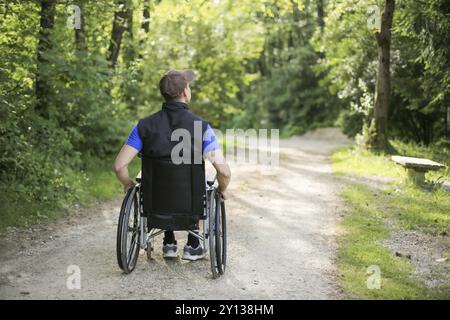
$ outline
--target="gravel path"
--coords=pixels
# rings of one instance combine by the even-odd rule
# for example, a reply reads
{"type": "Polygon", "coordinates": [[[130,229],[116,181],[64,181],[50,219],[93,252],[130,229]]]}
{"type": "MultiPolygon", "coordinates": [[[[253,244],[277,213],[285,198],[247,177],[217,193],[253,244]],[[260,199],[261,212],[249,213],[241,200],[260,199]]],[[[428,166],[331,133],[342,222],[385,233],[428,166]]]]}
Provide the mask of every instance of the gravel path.
{"type": "MultiPolygon", "coordinates": [[[[338,299],[342,296],[335,277],[335,225],[343,206],[338,196],[339,184],[332,174],[329,159],[332,148],[351,143],[335,129],[322,129],[310,134],[280,141],[280,167],[276,176],[262,175],[258,169],[249,164],[239,165],[232,164],[232,183],[230,189],[230,199],[226,201],[228,217],[228,267],[226,275],[217,280],[212,280],[208,259],[194,262],[186,262],[182,260],[163,260],[161,250],[161,237],[157,240],[155,260],[148,262],[142,250],[135,272],[125,276],[117,266],[115,248],[117,220],[121,199],[84,209],[44,226],[38,226],[31,230],[16,230],[1,238],[0,255],[0,299],[7,299],[239,299],[338,299]],[[81,289],[68,289],[67,284],[69,273],[79,268],[81,276],[81,289]]],[[[185,232],[176,232],[181,251],[186,238],[185,232]]]]}

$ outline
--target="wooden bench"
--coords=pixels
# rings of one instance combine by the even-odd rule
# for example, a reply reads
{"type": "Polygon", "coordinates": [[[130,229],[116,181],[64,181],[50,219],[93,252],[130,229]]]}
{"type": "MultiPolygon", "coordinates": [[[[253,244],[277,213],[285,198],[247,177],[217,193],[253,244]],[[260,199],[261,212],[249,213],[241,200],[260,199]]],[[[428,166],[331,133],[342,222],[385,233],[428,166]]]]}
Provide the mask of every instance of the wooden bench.
{"type": "Polygon", "coordinates": [[[438,163],[428,159],[420,158],[409,157],[397,156],[392,156],[391,159],[396,163],[402,166],[407,170],[408,180],[418,185],[423,185],[425,181],[425,172],[432,170],[438,170],[446,167],[445,165],[438,163]]]}

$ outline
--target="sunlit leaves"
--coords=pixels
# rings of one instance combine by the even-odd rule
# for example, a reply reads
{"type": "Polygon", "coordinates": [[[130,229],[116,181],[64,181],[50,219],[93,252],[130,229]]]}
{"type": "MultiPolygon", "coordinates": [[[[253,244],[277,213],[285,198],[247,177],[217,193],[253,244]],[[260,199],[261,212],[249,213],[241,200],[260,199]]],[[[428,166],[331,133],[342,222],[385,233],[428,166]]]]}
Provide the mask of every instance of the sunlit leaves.
{"type": "Polygon", "coordinates": [[[210,121],[216,126],[223,125],[227,115],[241,108],[237,100],[237,96],[246,74],[245,62],[249,59],[257,58],[262,50],[264,29],[254,18],[252,9],[254,2],[248,0],[236,2],[232,1],[221,1],[217,3],[206,1],[195,0],[187,2],[183,1],[167,0],[155,6],[152,17],[150,33],[148,36],[146,52],[142,66],[143,76],[141,101],[143,114],[160,109],[161,99],[158,91],[157,84],[162,74],[170,68],[177,68],[181,69],[190,68],[196,70],[199,76],[192,85],[193,94],[192,109],[210,121]]]}

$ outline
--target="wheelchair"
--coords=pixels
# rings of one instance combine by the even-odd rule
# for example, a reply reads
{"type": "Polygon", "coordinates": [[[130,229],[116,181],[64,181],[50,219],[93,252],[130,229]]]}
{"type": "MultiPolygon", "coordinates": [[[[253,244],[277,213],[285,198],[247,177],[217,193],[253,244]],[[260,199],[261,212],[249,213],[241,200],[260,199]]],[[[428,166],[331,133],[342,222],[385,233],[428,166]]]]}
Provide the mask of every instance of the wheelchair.
{"type": "Polygon", "coordinates": [[[211,269],[213,278],[217,278],[225,273],[227,254],[227,241],[225,204],[217,187],[217,181],[216,177],[211,181],[206,180],[204,163],[200,164],[174,164],[169,161],[142,158],[142,169],[136,178],[137,184],[127,192],[121,206],[118,222],[117,235],[117,263],[124,273],[129,274],[135,269],[139,255],[140,249],[146,250],[147,260],[151,261],[154,248],[155,238],[166,230],[185,231],[198,238],[205,251],[205,255],[209,253],[211,269]],[[192,232],[201,229],[201,233],[192,232]]]}

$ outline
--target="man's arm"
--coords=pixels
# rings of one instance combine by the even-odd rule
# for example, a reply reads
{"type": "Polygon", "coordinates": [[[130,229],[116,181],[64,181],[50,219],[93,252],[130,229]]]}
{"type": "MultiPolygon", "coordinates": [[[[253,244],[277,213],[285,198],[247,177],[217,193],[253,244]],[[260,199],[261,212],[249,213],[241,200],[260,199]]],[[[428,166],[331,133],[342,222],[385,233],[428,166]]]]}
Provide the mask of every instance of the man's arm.
{"type": "Polygon", "coordinates": [[[221,150],[217,149],[207,153],[206,157],[213,165],[217,172],[217,177],[219,184],[219,190],[223,195],[226,200],[226,195],[224,194],[230,182],[231,178],[231,172],[229,166],[226,161],[221,150]]]}
{"type": "Polygon", "coordinates": [[[128,170],[128,166],[134,158],[138,153],[139,151],[133,147],[129,146],[130,145],[124,144],[115,161],[114,166],[114,170],[118,179],[122,183],[124,187],[124,191],[127,192],[129,188],[134,187],[134,182],[130,179],[128,170]]]}

